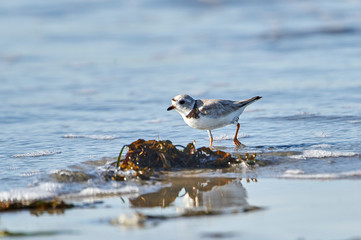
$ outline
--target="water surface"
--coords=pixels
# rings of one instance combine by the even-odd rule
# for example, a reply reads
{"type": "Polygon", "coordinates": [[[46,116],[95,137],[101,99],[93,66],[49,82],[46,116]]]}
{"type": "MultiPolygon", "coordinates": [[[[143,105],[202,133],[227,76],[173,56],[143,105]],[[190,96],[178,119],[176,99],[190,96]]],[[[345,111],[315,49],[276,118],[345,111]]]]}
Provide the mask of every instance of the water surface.
{"type": "Polygon", "coordinates": [[[240,139],[246,148],[235,151],[232,140],[236,126],[230,126],[214,131],[215,147],[234,153],[257,152],[259,160],[272,164],[263,167],[206,173],[197,177],[265,178],[330,179],[354,179],[358,182],[361,177],[360,148],[361,118],[361,27],[360,1],[354,1],[202,1],[113,1],[72,1],[52,2],[40,0],[4,2],[0,8],[0,100],[1,104],[0,113],[0,200],[28,199],[68,195],[92,196],[99,193],[138,194],[159,190],[160,186],[151,187],[134,182],[118,183],[105,182],[102,175],[124,144],[128,144],[138,139],[167,139],[182,145],[196,140],[197,146],[208,146],[207,132],[189,128],[177,113],[166,111],[172,97],[185,92],[196,98],[218,98],[240,100],[259,95],[264,98],[248,107],[240,119],[240,139]],[[53,176],[62,171],[80,171],[93,177],[80,182],[63,182],[53,176]]]}

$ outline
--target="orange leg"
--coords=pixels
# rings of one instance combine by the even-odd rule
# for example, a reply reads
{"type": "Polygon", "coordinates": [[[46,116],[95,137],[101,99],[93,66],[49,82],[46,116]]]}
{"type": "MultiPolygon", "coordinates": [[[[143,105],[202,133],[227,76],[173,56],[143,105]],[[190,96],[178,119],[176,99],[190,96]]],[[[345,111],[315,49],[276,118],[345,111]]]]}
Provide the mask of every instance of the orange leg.
{"type": "Polygon", "coordinates": [[[234,145],[235,143],[236,147],[240,147],[242,145],[240,141],[239,141],[237,137],[240,126],[239,122],[238,124],[237,122],[237,128],[234,139],[234,145]]]}
{"type": "Polygon", "coordinates": [[[212,130],[207,130],[209,136],[210,142],[210,144],[209,148],[213,148],[213,137],[211,131],[212,130]]]}

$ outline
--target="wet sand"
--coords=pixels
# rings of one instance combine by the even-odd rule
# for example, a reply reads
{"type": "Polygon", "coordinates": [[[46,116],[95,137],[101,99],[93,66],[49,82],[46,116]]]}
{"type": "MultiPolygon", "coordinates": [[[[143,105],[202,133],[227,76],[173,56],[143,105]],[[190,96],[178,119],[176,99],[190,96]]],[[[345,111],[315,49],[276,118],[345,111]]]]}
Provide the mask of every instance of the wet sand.
{"type": "Polygon", "coordinates": [[[156,191],[142,194],[136,194],[98,198],[84,199],[76,202],[77,208],[56,212],[35,212],[23,211],[0,213],[1,220],[0,229],[20,235],[25,234],[28,238],[57,239],[97,239],[101,238],[154,239],[164,238],[171,239],[350,239],[361,239],[361,209],[359,205],[361,201],[361,182],[352,180],[324,181],[311,180],[261,179],[249,182],[245,179],[194,177],[189,178],[171,177],[156,191]]]}

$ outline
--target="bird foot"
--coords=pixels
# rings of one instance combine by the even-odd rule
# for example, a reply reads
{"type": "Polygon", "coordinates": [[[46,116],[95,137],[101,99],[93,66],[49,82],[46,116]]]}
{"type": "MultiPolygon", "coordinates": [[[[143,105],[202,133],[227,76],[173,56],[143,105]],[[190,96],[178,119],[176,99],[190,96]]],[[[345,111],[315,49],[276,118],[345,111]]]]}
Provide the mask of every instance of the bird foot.
{"type": "Polygon", "coordinates": [[[236,149],[243,147],[245,147],[245,145],[240,142],[237,138],[234,138],[234,143],[236,147],[236,149]]]}
{"type": "Polygon", "coordinates": [[[209,149],[214,150],[215,150],[215,148],[212,144],[211,146],[210,144],[209,149]]]}

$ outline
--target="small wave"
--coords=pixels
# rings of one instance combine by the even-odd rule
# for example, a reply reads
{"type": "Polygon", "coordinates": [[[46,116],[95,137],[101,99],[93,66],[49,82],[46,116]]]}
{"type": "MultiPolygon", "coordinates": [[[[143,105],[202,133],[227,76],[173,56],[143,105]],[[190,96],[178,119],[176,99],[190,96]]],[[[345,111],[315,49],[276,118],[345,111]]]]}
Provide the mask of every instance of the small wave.
{"type": "MultiPolygon", "coordinates": [[[[229,140],[233,140],[234,136],[235,135],[230,135],[222,134],[224,135],[215,136],[214,139],[216,141],[229,140]]],[[[249,135],[242,133],[241,133],[237,136],[240,138],[248,138],[249,136],[249,135]]]]}
{"type": "Polygon", "coordinates": [[[323,132],[316,132],[315,135],[317,138],[327,138],[331,136],[327,133],[323,132]]]}
{"type": "Polygon", "coordinates": [[[46,183],[42,183],[38,186],[26,188],[13,189],[9,191],[0,192],[0,201],[29,201],[43,199],[47,199],[55,197],[66,198],[86,198],[93,197],[110,196],[122,194],[138,194],[140,191],[139,187],[133,186],[126,186],[119,188],[106,189],[102,189],[95,187],[89,187],[84,189],[79,192],[75,193],[70,193],[63,195],[61,192],[65,185],[61,183],[44,182],[46,183]]]}
{"type": "Polygon", "coordinates": [[[299,112],[299,113],[295,115],[287,116],[284,118],[287,120],[301,120],[313,118],[319,117],[319,115],[313,113],[305,112],[299,112]]]}
{"type": "Polygon", "coordinates": [[[85,188],[77,194],[72,197],[91,197],[109,195],[126,194],[130,194],[139,193],[139,188],[134,186],[126,186],[126,187],[115,189],[102,189],[94,187],[85,188]]]}
{"type": "Polygon", "coordinates": [[[313,145],[310,147],[315,148],[331,148],[332,146],[328,144],[316,144],[318,145],[313,145]]]}
{"type": "Polygon", "coordinates": [[[355,124],[360,124],[361,122],[361,120],[351,120],[347,122],[350,122],[348,123],[355,124]]]}
{"type": "Polygon", "coordinates": [[[41,174],[42,172],[39,170],[34,170],[36,171],[25,172],[19,175],[22,177],[29,177],[41,174]]]}
{"type": "Polygon", "coordinates": [[[303,179],[317,179],[321,180],[332,179],[352,179],[357,178],[357,179],[361,178],[361,171],[352,171],[337,173],[321,173],[307,174],[303,171],[298,169],[289,169],[291,170],[286,170],[283,175],[279,176],[282,178],[303,179]]]}
{"type": "Polygon", "coordinates": [[[151,119],[153,120],[148,120],[147,123],[152,124],[158,124],[163,122],[163,120],[161,119],[151,119]]]}
{"type": "Polygon", "coordinates": [[[288,39],[297,38],[297,39],[310,37],[318,35],[347,35],[351,34],[358,33],[359,29],[351,27],[345,26],[338,26],[336,27],[325,27],[313,29],[293,30],[281,31],[273,32],[269,34],[265,34],[261,35],[262,38],[271,39],[271,40],[288,39]]]}
{"type": "Polygon", "coordinates": [[[260,108],[251,108],[249,109],[247,108],[243,111],[246,112],[257,112],[264,111],[264,109],[260,108]]]}
{"type": "Polygon", "coordinates": [[[49,183],[42,183],[37,186],[33,187],[16,189],[13,189],[9,191],[4,192],[0,192],[0,201],[29,201],[33,200],[50,198],[56,196],[56,192],[63,186],[57,183],[53,183],[47,182],[49,183]]]}
{"type": "Polygon", "coordinates": [[[7,168],[7,169],[12,171],[22,169],[20,167],[16,166],[11,166],[7,168]]]}
{"type": "Polygon", "coordinates": [[[70,134],[66,134],[68,135],[64,135],[63,138],[87,138],[97,140],[113,140],[119,137],[112,135],[80,135],[70,134]]]}
{"type": "Polygon", "coordinates": [[[229,135],[223,134],[224,135],[216,136],[215,135],[214,140],[217,141],[227,140],[231,140],[235,137],[233,135],[229,135]]]}
{"type": "Polygon", "coordinates": [[[38,157],[52,155],[56,154],[60,154],[62,152],[58,151],[42,150],[37,151],[23,154],[17,154],[10,157],[16,158],[29,157],[38,157]]]}
{"type": "Polygon", "coordinates": [[[300,155],[289,156],[292,158],[298,159],[317,158],[324,158],[335,157],[333,158],[340,157],[350,157],[358,155],[357,153],[353,152],[345,152],[335,151],[317,150],[306,150],[300,155]]]}

